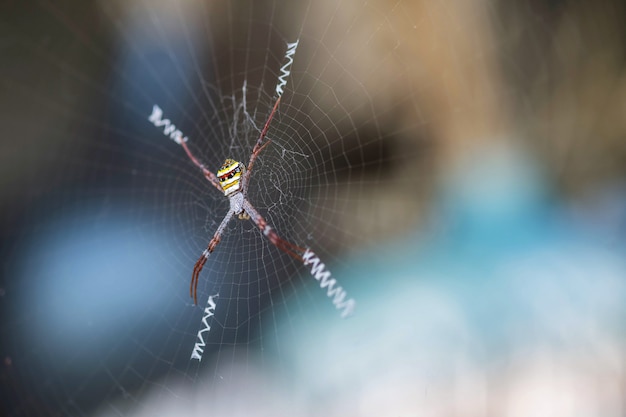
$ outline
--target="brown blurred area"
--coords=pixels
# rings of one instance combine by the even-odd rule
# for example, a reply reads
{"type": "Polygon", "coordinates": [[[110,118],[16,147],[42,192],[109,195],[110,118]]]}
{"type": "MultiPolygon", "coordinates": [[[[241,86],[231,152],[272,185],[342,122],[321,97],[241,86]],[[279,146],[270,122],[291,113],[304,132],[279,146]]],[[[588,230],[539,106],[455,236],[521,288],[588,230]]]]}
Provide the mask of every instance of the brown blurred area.
{"type": "MultiPolygon", "coordinates": [[[[494,141],[506,141],[513,128],[509,109],[511,105],[500,67],[497,37],[491,12],[492,4],[488,2],[423,1],[398,3],[377,0],[364,6],[357,2],[343,2],[339,14],[329,1],[326,8],[334,15],[312,19],[306,29],[324,31],[325,36],[334,37],[339,46],[330,55],[319,60],[320,73],[331,77],[349,67],[352,75],[332,84],[338,97],[348,97],[345,109],[360,109],[361,113],[351,113],[357,124],[362,120],[365,125],[375,113],[381,130],[371,139],[380,141],[392,149],[385,161],[391,163],[379,168],[380,160],[367,161],[372,170],[380,169],[380,181],[362,188],[339,182],[337,194],[350,196],[346,200],[364,202],[355,209],[347,207],[338,214],[347,241],[358,235],[372,239],[393,237],[415,229],[428,212],[439,177],[469,155],[475,156],[494,141]],[[371,108],[358,105],[363,102],[371,103],[371,108]],[[331,20],[330,28],[322,23],[331,20]]],[[[324,103],[324,97],[317,97],[312,100],[324,103]]]]}
{"type": "MultiPolygon", "coordinates": [[[[393,236],[420,224],[429,210],[434,186],[458,164],[468,160],[479,161],[483,152],[491,147],[513,147],[531,155],[548,175],[545,179],[561,197],[579,199],[607,185],[624,182],[626,141],[625,13],[622,1],[529,1],[521,2],[491,1],[461,2],[457,1],[369,2],[364,6],[357,2],[343,2],[338,8],[330,1],[306,27],[318,37],[332,37],[338,47],[312,64],[322,76],[328,76],[337,96],[347,98],[346,109],[360,108],[363,114],[351,113],[357,122],[371,117],[359,103],[370,102],[379,122],[380,132],[378,140],[393,144],[389,160],[402,162],[385,166],[381,180],[367,189],[359,189],[350,184],[338,184],[337,195],[349,195],[367,202],[356,209],[337,212],[348,240],[356,235],[374,237],[393,236]],[[349,67],[351,76],[333,84],[334,75],[349,67]]],[[[321,93],[314,100],[323,106],[328,96],[321,93]]],[[[371,165],[375,170],[377,155],[371,165]]]]}
{"type": "Polygon", "coordinates": [[[504,26],[511,35],[503,62],[504,72],[518,99],[513,101],[518,128],[536,156],[542,160],[563,194],[580,198],[599,188],[624,181],[626,171],[626,25],[626,5],[619,1],[592,2],[574,1],[570,2],[531,2],[524,6],[520,3],[509,8],[501,5],[504,26]]]}

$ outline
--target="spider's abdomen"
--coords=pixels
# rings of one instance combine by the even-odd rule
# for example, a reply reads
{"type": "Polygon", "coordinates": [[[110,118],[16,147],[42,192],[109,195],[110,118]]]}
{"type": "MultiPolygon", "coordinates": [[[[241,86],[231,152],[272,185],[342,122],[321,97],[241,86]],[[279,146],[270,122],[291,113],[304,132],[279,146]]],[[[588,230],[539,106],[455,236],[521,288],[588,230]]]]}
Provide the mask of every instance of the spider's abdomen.
{"type": "Polygon", "coordinates": [[[241,189],[241,178],[245,170],[245,165],[232,159],[226,159],[226,160],[220,169],[217,173],[217,176],[226,196],[241,189]]]}

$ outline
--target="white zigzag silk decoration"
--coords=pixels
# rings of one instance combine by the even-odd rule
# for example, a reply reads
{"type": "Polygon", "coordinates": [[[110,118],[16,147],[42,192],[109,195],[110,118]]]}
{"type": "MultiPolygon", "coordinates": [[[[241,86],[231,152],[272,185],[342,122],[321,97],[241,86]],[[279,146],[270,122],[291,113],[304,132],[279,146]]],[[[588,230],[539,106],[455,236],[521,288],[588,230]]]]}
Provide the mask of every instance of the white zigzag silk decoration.
{"type": "Polygon", "coordinates": [[[299,42],[299,38],[296,42],[287,44],[287,50],[285,56],[287,62],[280,68],[281,74],[279,77],[279,81],[276,87],[276,93],[278,97],[281,97],[287,82],[287,78],[290,74],[290,67],[294,60],[293,56],[295,53],[299,42]]]}

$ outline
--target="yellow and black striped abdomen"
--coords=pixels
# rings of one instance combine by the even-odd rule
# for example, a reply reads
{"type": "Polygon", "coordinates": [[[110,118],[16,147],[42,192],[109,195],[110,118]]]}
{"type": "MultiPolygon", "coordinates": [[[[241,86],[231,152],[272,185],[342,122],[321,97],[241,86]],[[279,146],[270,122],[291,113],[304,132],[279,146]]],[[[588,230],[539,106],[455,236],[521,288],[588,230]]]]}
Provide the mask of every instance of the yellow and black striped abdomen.
{"type": "Polygon", "coordinates": [[[241,163],[232,159],[227,159],[217,173],[220,184],[224,190],[224,194],[228,196],[230,194],[241,189],[241,178],[245,170],[245,166],[241,163]]]}

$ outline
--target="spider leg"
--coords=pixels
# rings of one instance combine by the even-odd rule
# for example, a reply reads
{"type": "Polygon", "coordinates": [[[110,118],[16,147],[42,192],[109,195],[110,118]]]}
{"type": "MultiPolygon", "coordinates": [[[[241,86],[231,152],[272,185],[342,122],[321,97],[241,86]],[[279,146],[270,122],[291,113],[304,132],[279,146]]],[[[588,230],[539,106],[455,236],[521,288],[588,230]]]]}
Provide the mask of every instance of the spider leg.
{"type": "Polygon", "coordinates": [[[243,203],[243,207],[245,211],[269,241],[281,250],[298,260],[304,263],[303,254],[305,253],[305,249],[289,242],[278,235],[270,225],[268,225],[266,221],[247,200],[244,199],[243,203]]]}
{"type": "Polygon", "coordinates": [[[206,179],[215,187],[221,192],[223,193],[223,190],[216,175],[205,167],[193,154],[185,141],[181,141],[180,144],[183,148],[190,159],[197,167],[201,169],[206,179]]]}
{"type": "Polygon", "coordinates": [[[233,216],[235,210],[229,210],[216,231],[213,237],[209,243],[207,249],[204,250],[201,256],[195,264],[190,285],[190,295],[193,299],[195,304],[197,304],[197,288],[199,280],[199,275],[205,264],[209,256],[214,250],[217,245],[221,240],[221,236],[226,226],[233,216]]]}
{"type": "Polygon", "coordinates": [[[260,153],[270,142],[263,143],[265,137],[268,131],[272,120],[277,110],[280,103],[281,97],[278,97],[268,118],[253,149],[249,162],[247,166],[246,172],[244,173],[242,185],[244,190],[248,188],[247,187],[254,163],[256,159],[260,153]]]}

